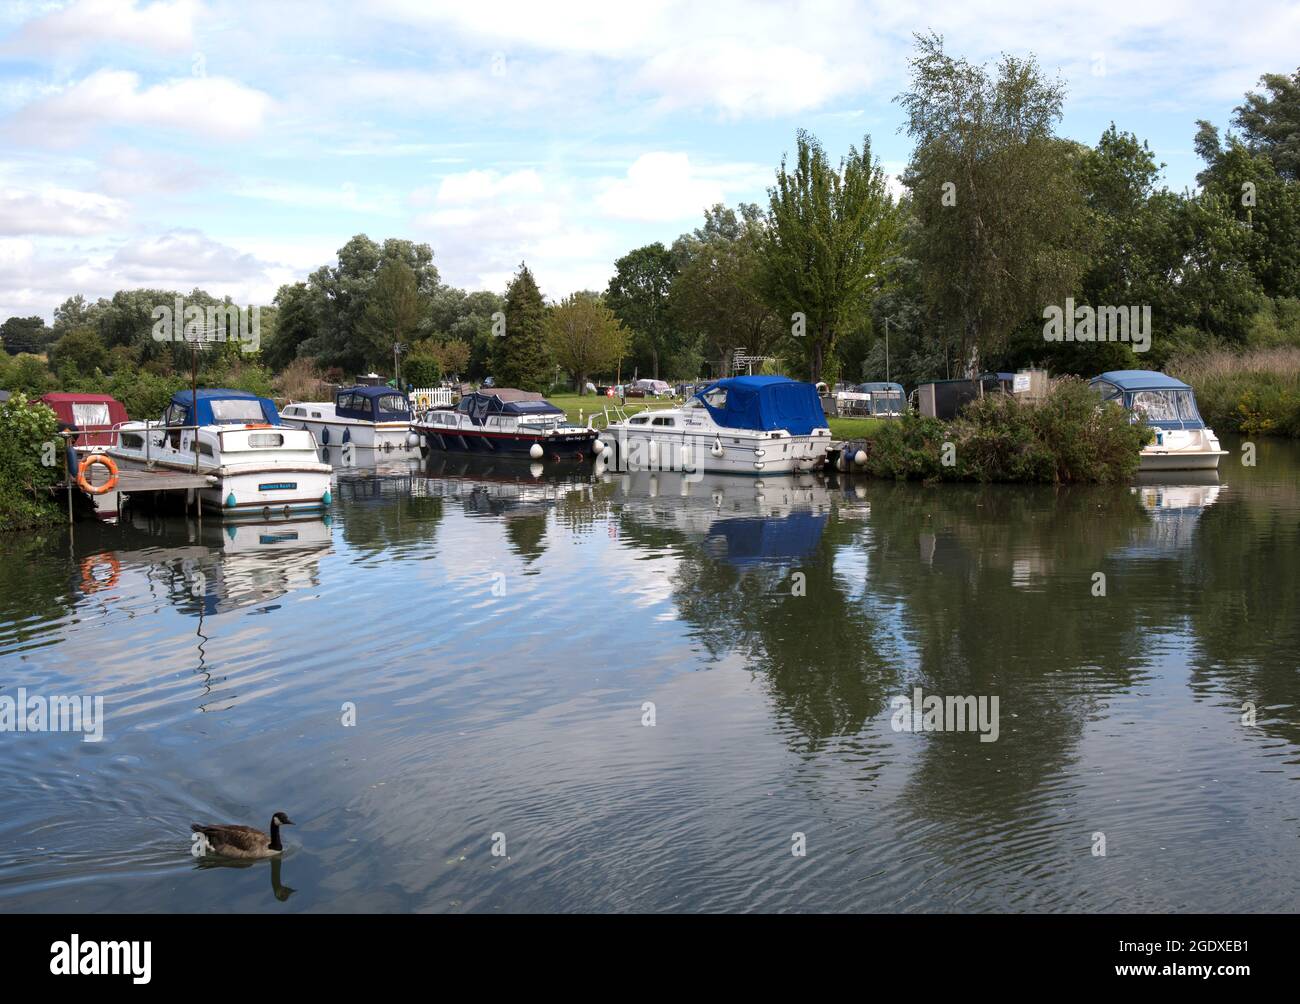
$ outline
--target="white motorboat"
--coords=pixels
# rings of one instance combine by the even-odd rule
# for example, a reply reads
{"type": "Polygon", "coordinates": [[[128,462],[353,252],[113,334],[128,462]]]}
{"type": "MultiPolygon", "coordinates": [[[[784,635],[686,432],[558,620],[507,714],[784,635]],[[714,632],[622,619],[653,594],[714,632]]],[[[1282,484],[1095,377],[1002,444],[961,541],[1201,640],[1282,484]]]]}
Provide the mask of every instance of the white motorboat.
{"type": "Polygon", "coordinates": [[[812,470],[824,464],[832,438],[814,385],[777,376],[745,376],[716,380],[688,399],[681,408],[648,410],[629,417],[617,409],[613,418],[605,414],[606,428],[598,430],[605,448],[600,455],[606,467],[621,471],[701,471],[753,475],[779,475],[812,470]]]}
{"type": "Polygon", "coordinates": [[[1133,421],[1141,421],[1153,430],[1154,439],[1142,450],[1139,471],[1144,472],[1196,470],[1217,470],[1220,458],[1226,454],[1213,431],[1206,426],[1198,411],[1193,390],[1189,385],[1158,371],[1128,370],[1103,373],[1089,382],[1104,400],[1119,404],[1133,413],[1133,421]]]}
{"type": "Polygon", "coordinates": [[[404,394],[387,386],[352,386],[337,391],[334,402],[300,402],[287,405],[280,413],[281,420],[289,427],[310,430],[319,446],[330,447],[352,444],[359,448],[387,451],[412,449],[409,441],[411,416],[409,402],[404,394]]]}
{"type": "Polygon", "coordinates": [[[210,487],[198,489],[202,506],[226,516],[260,516],[329,508],[331,501],[331,466],[319,461],[311,432],[283,425],[272,401],[241,391],[221,389],[176,392],[160,422],[127,422],[116,427],[117,444],[107,450],[114,459],[128,466],[178,470],[209,475],[210,487]]]}

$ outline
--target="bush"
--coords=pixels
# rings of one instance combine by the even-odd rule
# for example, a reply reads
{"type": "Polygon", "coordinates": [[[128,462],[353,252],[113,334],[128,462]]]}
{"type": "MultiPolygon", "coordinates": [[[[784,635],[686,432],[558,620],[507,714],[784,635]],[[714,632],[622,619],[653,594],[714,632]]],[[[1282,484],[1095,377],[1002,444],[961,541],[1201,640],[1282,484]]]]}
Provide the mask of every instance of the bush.
{"type": "Polygon", "coordinates": [[[38,397],[55,389],[56,382],[43,357],[29,354],[19,354],[12,359],[4,374],[4,389],[22,393],[29,397],[38,397]]]}
{"type": "Polygon", "coordinates": [[[64,471],[64,453],[62,440],[57,436],[57,421],[53,411],[41,403],[29,403],[25,395],[18,391],[7,401],[0,403],[0,531],[26,529],[61,522],[62,515],[49,490],[60,481],[64,471]]]}
{"type": "Polygon", "coordinates": [[[1140,451],[1152,434],[1144,426],[1131,423],[1129,413],[1114,404],[1102,404],[1084,381],[1073,377],[1058,380],[1041,405],[1023,404],[1010,395],[995,393],[968,404],[951,423],[910,415],[884,425],[868,437],[867,473],[881,478],[958,481],[1063,483],[1080,482],[1110,483],[1127,480],[1137,472],[1140,451]],[[943,464],[946,446],[951,444],[952,465],[943,464]]]}
{"type": "Polygon", "coordinates": [[[402,376],[406,382],[417,388],[428,388],[437,386],[442,374],[441,368],[438,361],[432,354],[420,352],[411,354],[404,362],[402,376]]]}

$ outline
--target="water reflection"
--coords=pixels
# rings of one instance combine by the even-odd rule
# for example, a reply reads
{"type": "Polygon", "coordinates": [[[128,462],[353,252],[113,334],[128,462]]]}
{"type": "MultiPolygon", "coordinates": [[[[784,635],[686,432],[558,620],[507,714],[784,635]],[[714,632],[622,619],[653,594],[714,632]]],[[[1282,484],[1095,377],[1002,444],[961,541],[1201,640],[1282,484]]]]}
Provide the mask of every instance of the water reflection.
{"type": "Polygon", "coordinates": [[[119,526],[0,542],[0,686],[105,694],[109,716],[103,744],[50,735],[0,741],[0,785],[16,794],[0,824],[0,900],[15,908],[60,909],[74,889],[80,909],[269,909],[264,876],[244,867],[189,883],[187,823],[193,817],[253,818],[270,804],[302,805],[310,815],[291,860],[296,894],[271,861],[275,900],[293,910],[600,909],[1280,909],[1294,881],[1300,638],[1300,450],[1262,448],[1259,468],[1226,468],[1221,480],[1169,475],[1115,488],[918,485],[811,476],[771,479],[616,472],[479,457],[388,458],[341,468],[329,518],[238,525],[134,516],[119,526]],[[902,734],[890,728],[890,700],[917,687],[930,694],[998,696],[1002,719],[996,744],[966,733],[902,734]],[[814,854],[790,871],[790,831],[808,832],[814,854]],[[1117,853],[1101,863],[1088,852],[1092,832],[1106,831],[1117,853]],[[1263,891],[1244,879],[1268,862],[1285,881],[1263,891]],[[511,860],[492,859],[482,836],[507,831],[511,860]],[[656,728],[640,724],[645,701],[659,708],[656,728]]]}
{"type": "Polygon", "coordinates": [[[269,866],[269,873],[272,895],[278,902],[286,902],[298,890],[282,883],[282,856],[276,856],[263,861],[230,859],[208,856],[196,860],[195,869],[201,871],[219,869],[245,869],[269,866]]]}

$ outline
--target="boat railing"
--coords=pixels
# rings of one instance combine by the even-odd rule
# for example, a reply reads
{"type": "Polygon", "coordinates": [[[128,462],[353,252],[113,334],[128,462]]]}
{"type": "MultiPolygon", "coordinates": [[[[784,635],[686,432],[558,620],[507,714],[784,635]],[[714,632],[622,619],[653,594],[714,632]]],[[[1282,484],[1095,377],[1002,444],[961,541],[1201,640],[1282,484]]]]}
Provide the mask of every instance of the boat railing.
{"type": "MultiPolygon", "coordinates": [[[[152,467],[156,460],[152,457],[153,437],[148,433],[162,432],[164,441],[169,433],[174,432],[192,431],[197,433],[200,427],[196,425],[166,425],[145,419],[142,430],[139,423],[118,423],[105,432],[111,435],[116,435],[116,446],[121,449],[121,435],[123,431],[131,432],[142,431],[144,443],[146,465],[152,467]],[[124,429],[123,425],[132,425],[132,428],[124,429]]],[[[196,474],[199,469],[198,435],[193,438],[193,463],[196,474]]]]}

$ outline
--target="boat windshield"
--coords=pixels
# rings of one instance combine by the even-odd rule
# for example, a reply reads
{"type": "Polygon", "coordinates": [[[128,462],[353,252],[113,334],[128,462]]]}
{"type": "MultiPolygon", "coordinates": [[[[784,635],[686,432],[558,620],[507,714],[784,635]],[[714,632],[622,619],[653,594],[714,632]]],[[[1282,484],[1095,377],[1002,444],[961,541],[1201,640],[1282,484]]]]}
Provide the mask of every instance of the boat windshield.
{"type": "Polygon", "coordinates": [[[111,424],[108,403],[73,403],[72,408],[75,425],[79,428],[85,428],[89,426],[107,426],[111,424]]]}
{"type": "Polygon", "coordinates": [[[210,402],[214,420],[219,423],[227,422],[242,423],[260,423],[265,421],[265,417],[262,411],[260,401],[255,399],[215,399],[210,402]]]}
{"type": "Polygon", "coordinates": [[[1187,390],[1146,390],[1134,392],[1132,402],[1132,410],[1140,414],[1145,421],[1154,423],[1198,420],[1198,416],[1192,392],[1187,390]]]}

